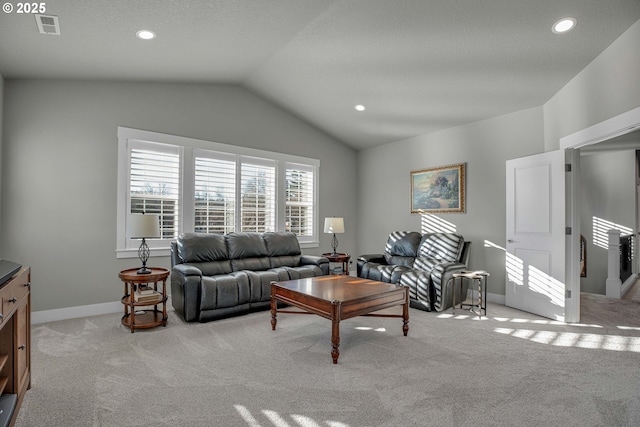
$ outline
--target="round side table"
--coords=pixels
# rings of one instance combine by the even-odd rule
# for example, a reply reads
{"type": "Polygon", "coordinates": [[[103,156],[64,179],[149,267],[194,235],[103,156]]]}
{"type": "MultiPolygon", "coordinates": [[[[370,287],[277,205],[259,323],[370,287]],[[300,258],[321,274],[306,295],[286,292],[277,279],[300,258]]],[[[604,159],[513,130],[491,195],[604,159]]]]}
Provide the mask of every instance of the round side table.
{"type": "Polygon", "coordinates": [[[331,262],[338,263],[342,263],[342,271],[344,275],[349,275],[349,269],[350,255],[345,253],[334,253],[336,254],[328,253],[323,253],[322,256],[327,258],[331,262]]]}
{"type": "Polygon", "coordinates": [[[124,314],[121,320],[123,325],[130,328],[131,334],[137,329],[153,328],[160,325],[166,326],[167,322],[167,318],[166,304],[167,300],[166,287],[166,281],[170,273],[168,269],[162,268],[154,267],[150,269],[151,273],[147,274],[137,274],[138,268],[132,268],[124,270],[119,273],[119,277],[124,284],[124,295],[121,300],[124,307],[124,314]],[[153,283],[153,287],[149,286],[144,295],[139,291],[143,285],[147,285],[153,283]],[[150,307],[154,308],[140,311],[139,307],[150,307]]]}

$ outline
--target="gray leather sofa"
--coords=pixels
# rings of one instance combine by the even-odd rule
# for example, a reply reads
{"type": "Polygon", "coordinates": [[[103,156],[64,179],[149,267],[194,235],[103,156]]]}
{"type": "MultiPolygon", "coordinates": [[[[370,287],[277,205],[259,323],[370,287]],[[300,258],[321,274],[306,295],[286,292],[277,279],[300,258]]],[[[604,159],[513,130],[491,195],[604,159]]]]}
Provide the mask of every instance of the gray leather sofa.
{"type": "Polygon", "coordinates": [[[174,309],[187,321],[198,321],[203,322],[257,310],[270,308],[270,281],[282,281],[330,274],[328,258],[302,254],[296,235],[289,232],[268,232],[266,233],[232,233],[225,235],[198,233],[185,233],[171,244],[171,298],[174,309]]]}
{"type": "MultiPolygon", "coordinates": [[[[452,288],[448,284],[452,274],[467,269],[471,242],[465,241],[461,234],[451,233],[431,233],[421,234],[417,232],[403,231],[397,231],[390,234],[386,243],[384,253],[360,255],[357,261],[357,276],[364,278],[385,282],[401,284],[410,287],[410,306],[416,308],[427,311],[442,311],[452,306],[452,288]]],[[[469,284],[463,280],[460,296],[466,296],[469,284]]]]}

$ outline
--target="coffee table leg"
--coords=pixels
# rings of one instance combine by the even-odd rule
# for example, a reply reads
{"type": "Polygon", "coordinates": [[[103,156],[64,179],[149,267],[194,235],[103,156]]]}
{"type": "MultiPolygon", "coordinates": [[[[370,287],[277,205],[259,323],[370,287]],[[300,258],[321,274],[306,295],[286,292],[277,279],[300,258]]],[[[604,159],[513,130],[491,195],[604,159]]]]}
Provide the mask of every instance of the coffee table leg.
{"type": "Polygon", "coordinates": [[[333,360],[333,364],[337,364],[337,361],[339,357],[340,331],[339,332],[340,316],[340,302],[336,301],[332,301],[332,334],[331,338],[332,348],[331,355],[333,360]]]}
{"type": "Polygon", "coordinates": [[[331,355],[333,360],[333,364],[337,364],[339,356],[340,335],[339,330],[339,320],[333,319],[332,322],[332,338],[331,336],[332,348],[331,355]]]}
{"type": "Polygon", "coordinates": [[[403,328],[402,328],[404,336],[407,336],[409,329],[409,297],[408,288],[406,288],[406,293],[405,302],[403,305],[403,328]]]}
{"type": "Polygon", "coordinates": [[[274,296],[274,292],[275,292],[273,284],[272,283],[271,290],[271,302],[270,300],[271,308],[270,307],[271,315],[271,322],[272,330],[276,329],[277,318],[276,320],[277,312],[277,301],[275,297],[274,296]]]}

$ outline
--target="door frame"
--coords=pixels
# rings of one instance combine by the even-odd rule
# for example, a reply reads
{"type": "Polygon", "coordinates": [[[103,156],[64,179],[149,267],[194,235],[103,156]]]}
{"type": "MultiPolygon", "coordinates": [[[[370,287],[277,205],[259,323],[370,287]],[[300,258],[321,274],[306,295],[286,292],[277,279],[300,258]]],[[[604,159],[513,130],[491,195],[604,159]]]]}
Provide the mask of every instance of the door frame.
{"type": "Polygon", "coordinates": [[[631,110],[561,138],[559,142],[560,148],[565,150],[567,157],[571,159],[572,169],[571,178],[567,181],[566,206],[567,224],[572,224],[573,228],[571,235],[567,235],[566,258],[567,266],[565,272],[566,288],[578,297],[566,299],[565,322],[580,322],[580,247],[579,243],[580,229],[579,206],[579,148],[585,147],[594,144],[640,129],[640,107],[631,110]]]}

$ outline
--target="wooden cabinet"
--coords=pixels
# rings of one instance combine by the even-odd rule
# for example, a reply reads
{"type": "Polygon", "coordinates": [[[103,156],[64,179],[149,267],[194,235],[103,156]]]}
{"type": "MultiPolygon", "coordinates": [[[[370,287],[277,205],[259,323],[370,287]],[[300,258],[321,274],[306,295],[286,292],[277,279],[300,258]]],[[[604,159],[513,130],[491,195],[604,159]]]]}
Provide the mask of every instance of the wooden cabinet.
{"type": "Polygon", "coordinates": [[[0,426],[10,425],[14,424],[26,390],[31,387],[30,361],[30,270],[27,266],[19,270],[17,274],[3,285],[0,289],[1,312],[0,325],[0,412],[0,426]]]}

